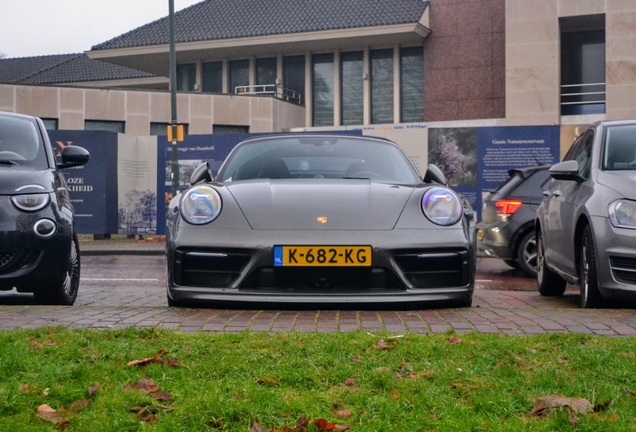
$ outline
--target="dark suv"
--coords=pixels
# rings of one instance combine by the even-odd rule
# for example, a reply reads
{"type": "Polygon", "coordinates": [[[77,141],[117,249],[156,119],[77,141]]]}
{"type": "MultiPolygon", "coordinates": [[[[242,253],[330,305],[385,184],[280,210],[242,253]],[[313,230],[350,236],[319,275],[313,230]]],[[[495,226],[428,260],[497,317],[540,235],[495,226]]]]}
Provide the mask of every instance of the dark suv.
{"type": "Polygon", "coordinates": [[[488,256],[500,258],[512,267],[521,269],[529,277],[536,277],[536,260],[537,254],[534,230],[534,224],[537,210],[543,199],[543,193],[551,179],[548,172],[549,165],[509,170],[510,177],[495,190],[491,192],[484,198],[482,212],[482,220],[477,226],[477,248],[488,256]]]}
{"type": "Polygon", "coordinates": [[[18,292],[33,292],[37,303],[71,305],[75,302],[78,291],[80,274],[79,247],[74,225],[74,215],[65,181],[59,169],[82,165],[89,161],[89,154],[85,149],[75,146],[66,146],[60,154],[61,162],[57,163],[45,127],[41,120],[35,117],[0,112],[0,290],[11,290],[16,288],[18,292]]]}

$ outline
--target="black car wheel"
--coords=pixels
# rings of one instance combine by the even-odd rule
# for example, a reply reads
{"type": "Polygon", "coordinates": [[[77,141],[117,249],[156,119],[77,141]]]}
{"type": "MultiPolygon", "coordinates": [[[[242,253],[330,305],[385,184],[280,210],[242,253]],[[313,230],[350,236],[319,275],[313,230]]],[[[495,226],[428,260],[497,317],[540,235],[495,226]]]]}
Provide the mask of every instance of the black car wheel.
{"type": "Polygon", "coordinates": [[[525,234],[520,243],[517,252],[517,261],[520,267],[528,277],[536,277],[537,271],[537,248],[534,231],[530,231],[525,234]]]}
{"type": "Polygon", "coordinates": [[[603,299],[598,287],[595,247],[591,232],[590,227],[586,226],[583,231],[581,239],[579,254],[579,266],[580,304],[581,308],[594,308],[601,305],[603,299]]]}
{"type": "Polygon", "coordinates": [[[79,243],[76,234],[73,234],[70,252],[66,270],[60,280],[53,282],[53,287],[49,286],[50,281],[42,281],[43,288],[39,288],[34,294],[36,301],[41,304],[58,305],[73,305],[77,297],[79,288],[80,274],[80,258],[79,243]]]}
{"type": "Polygon", "coordinates": [[[541,231],[539,231],[536,238],[537,250],[537,286],[540,294],[546,296],[561,296],[565,291],[566,285],[566,281],[557,274],[551,271],[547,266],[545,259],[545,251],[543,243],[543,237],[541,231]]]}

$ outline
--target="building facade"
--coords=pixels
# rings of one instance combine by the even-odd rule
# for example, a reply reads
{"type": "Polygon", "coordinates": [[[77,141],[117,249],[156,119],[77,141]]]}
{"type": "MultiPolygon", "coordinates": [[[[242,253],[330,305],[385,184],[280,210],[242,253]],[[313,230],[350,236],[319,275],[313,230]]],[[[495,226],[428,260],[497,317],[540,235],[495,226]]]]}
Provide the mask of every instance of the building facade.
{"type": "MultiPolygon", "coordinates": [[[[636,3],[632,0],[391,0],[289,2],[286,8],[273,1],[238,0],[234,2],[204,1],[176,13],[176,34],[178,122],[187,125],[188,134],[243,132],[267,132],[409,124],[437,126],[590,124],[595,120],[636,118],[636,3]]],[[[13,70],[27,69],[27,59],[0,59],[0,110],[40,115],[51,128],[80,130],[103,128],[135,135],[161,134],[170,120],[168,16],[98,45],[78,57],[22,75],[13,70]],[[103,65],[120,68],[97,74],[103,65]],[[68,67],[70,61],[83,62],[81,67],[68,67]]]]}

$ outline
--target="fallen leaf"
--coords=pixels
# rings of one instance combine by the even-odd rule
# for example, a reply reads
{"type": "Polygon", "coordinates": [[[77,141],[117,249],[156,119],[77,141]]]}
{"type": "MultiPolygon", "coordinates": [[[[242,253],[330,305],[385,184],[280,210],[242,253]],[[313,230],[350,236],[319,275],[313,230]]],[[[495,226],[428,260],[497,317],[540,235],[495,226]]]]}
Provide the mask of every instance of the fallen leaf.
{"type": "Polygon", "coordinates": [[[568,364],[569,362],[568,360],[560,359],[562,358],[557,358],[557,363],[562,364],[568,364]]]}
{"type": "Polygon", "coordinates": [[[74,413],[65,411],[62,407],[59,411],[52,408],[46,404],[42,404],[37,409],[37,416],[45,420],[56,424],[61,431],[65,430],[69,425],[68,417],[72,416],[74,413]]]}
{"type": "Polygon", "coordinates": [[[379,349],[394,349],[396,345],[394,344],[389,343],[384,339],[380,339],[376,344],[374,347],[374,348],[379,349]]]}
{"type": "Polygon", "coordinates": [[[165,391],[161,392],[160,392],[153,395],[153,398],[159,401],[167,401],[172,400],[172,396],[169,392],[165,391]]]}
{"type": "Polygon", "coordinates": [[[257,384],[278,384],[279,382],[279,380],[270,378],[262,377],[261,377],[257,380],[257,384]]]}
{"type": "Polygon", "coordinates": [[[28,393],[30,390],[30,386],[27,384],[23,384],[25,385],[20,386],[19,391],[23,393],[28,393]]]}
{"type": "Polygon", "coordinates": [[[611,422],[615,422],[619,420],[619,416],[618,413],[615,413],[611,415],[607,418],[607,421],[611,422]]]}
{"type": "Polygon", "coordinates": [[[254,422],[251,427],[250,426],[249,432],[269,432],[269,429],[267,429],[261,426],[255,420],[254,422]]]}
{"type": "Polygon", "coordinates": [[[163,361],[161,357],[168,352],[164,349],[160,349],[155,355],[154,357],[151,357],[140,360],[135,360],[128,362],[127,366],[142,366],[153,363],[162,363],[163,361]]]}
{"type": "Polygon", "coordinates": [[[352,414],[350,409],[344,409],[342,410],[333,410],[331,411],[336,417],[341,418],[347,418],[351,416],[352,414]]]}
{"type": "Polygon", "coordinates": [[[397,373],[398,377],[403,378],[410,378],[411,380],[415,380],[419,378],[425,378],[429,377],[433,375],[433,371],[425,371],[423,372],[417,372],[397,373]]]}
{"type": "Polygon", "coordinates": [[[354,377],[350,377],[346,379],[345,384],[348,387],[352,387],[356,385],[356,379],[354,377]]]}
{"type": "Polygon", "coordinates": [[[71,410],[77,410],[85,408],[89,406],[91,401],[90,399],[87,399],[83,400],[79,400],[72,403],[69,408],[71,410]]]}
{"type": "Polygon", "coordinates": [[[393,388],[391,392],[391,396],[394,400],[399,401],[400,397],[399,392],[398,393],[397,389],[393,388]]]}
{"type": "Polygon", "coordinates": [[[572,426],[576,426],[579,420],[577,416],[575,414],[573,409],[570,409],[568,410],[569,414],[569,421],[572,426]]]}
{"type": "Polygon", "coordinates": [[[504,365],[504,362],[502,361],[498,362],[494,367],[494,369],[497,369],[504,365]]]}
{"type": "Polygon", "coordinates": [[[155,423],[159,420],[157,416],[148,410],[148,407],[134,407],[130,409],[132,412],[136,412],[138,418],[142,421],[148,423],[155,423]]]}
{"type": "Polygon", "coordinates": [[[458,344],[462,343],[462,340],[460,338],[456,337],[450,337],[447,339],[448,343],[453,344],[458,344]]]}
{"type": "Polygon", "coordinates": [[[143,393],[146,394],[158,391],[159,390],[159,386],[155,384],[152,378],[148,379],[142,378],[136,383],[129,384],[124,387],[124,390],[138,390],[143,393]]]}
{"type": "Polygon", "coordinates": [[[587,399],[579,398],[569,398],[560,394],[555,395],[551,395],[543,397],[535,398],[535,404],[533,409],[530,414],[535,417],[540,417],[551,412],[552,408],[567,407],[571,408],[575,414],[584,414],[593,412],[593,407],[587,399]]]}
{"type": "Polygon", "coordinates": [[[361,361],[362,359],[362,357],[361,356],[356,354],[357,355],[352,356],[351,359],[353,361],[361,361]]]}
{"type": "Polygon", "coordinates": [[[519,369],[524,370],[531,370],[532,368],[533,367],[529,364],[525,364],[521,366],[519,366],[519,369]]]}
{"type": "Polygon", "coordinates": [[[42,349],[42,348],[55,345],[55,342],[49,339],[48,339],[41,342],[36,341],[32,341],[30,342],[30,346],[35,349],[38,350],[42,349]]]}
{"type": "Polygon", "coordinates": [[[101,385],[99,382],[95,382],[89,386],[88,389],[88,393],[89,397],[91,397],[97,392],[101,390],[101,385]]]}

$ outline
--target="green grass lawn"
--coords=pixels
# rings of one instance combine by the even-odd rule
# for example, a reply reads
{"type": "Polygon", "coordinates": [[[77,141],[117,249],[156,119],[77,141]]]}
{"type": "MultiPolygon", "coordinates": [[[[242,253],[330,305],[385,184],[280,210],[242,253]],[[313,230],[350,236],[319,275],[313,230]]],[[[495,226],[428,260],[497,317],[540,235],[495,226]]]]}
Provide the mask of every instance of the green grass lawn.
{"type": "Polygon", "coordinates": [[[184,334],[153,329],[106,331],[47,329],[0,332],[0,431],[60,430],[75,431],[257,431],[276,430],[297,431],[340,430],[363,431],[621,431],[636,430],[636,363],[634,338],[612,338],[575,335],[507,336],[472,334],[405,335],[400,337],[362,333],[294,334],[241,333],[237,334],[184,334]]]}

